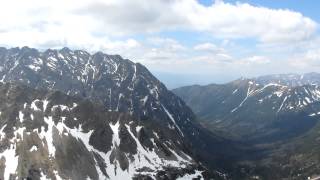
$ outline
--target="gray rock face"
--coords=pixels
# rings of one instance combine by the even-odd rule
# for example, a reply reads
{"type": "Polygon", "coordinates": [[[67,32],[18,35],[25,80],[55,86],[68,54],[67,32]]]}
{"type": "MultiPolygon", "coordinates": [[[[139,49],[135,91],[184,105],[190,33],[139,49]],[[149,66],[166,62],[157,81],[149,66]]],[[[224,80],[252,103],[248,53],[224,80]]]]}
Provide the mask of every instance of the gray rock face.
{"type": "MultiPolygon", "coordinates": [[[[154,171],[158,168],[163,169],[161,177],[167,177],[164,167],[173,166],[174,172],[169,172],[170,177],[183,176],[183,169],[193,169],[194,174],[197,168],[191,168],[198,165],[194,162],[200,160],[204,163],[209,163],[213,166],[218,168],[229,159],[229,151],[233,151],[234,145],[202,128],[195,120],[195,116],[182,100],[172,93],[143,66],[124,59],[117,55],[109,55],[99,52],[92,55],[80,50],[72,51],[67,48],[59,50],[49,50],[41,52],[35,49],[25,47],[8,49],[0,48],[0,81],[26,85],[31,88],[41,91],[45,89],[50,91],[55,90],[67,95],[58,95],[53,93],[49,103],[43,99],[33,102],[38,107],[49,106],[51,103],[66,105],[51,111],[42,108],[43,113],[51,113],[50,116],[46,116],[37,111],[33,113],[33,119],[39,119],[23,125],[38,129],[38,135],[42,127],[54,122],[56,127],[63,116],[67,117],[63,121],[64,127],[71,132],[75,131],[82,136],[89,138],[89,142],[82,141],[82,145],[77,143],[77,138],[64,137],[64,133],[60,130],[52,127],[49,134],[55,134],[52,142],[59,145],[55,152],[63,159],[68,159],[67,163],[78,157],[90,154],[89,159],[84,159],[70,166],[61,160],[61,171],[70,171],[74,169],[82,171],[77,178],[82,179],[85,173],[92,178],[104,176],[109,178],[116,177],[135,177],[135,172],[141,172],[138,176],[158,176],[154,171]],[[89,101],[73,110],[80,117],[73,117],[69,120],[66,111],[72,108],[72,104],[67,104],[69,96],[89,101]],[[85,162],[92,165],[92,169],[99,167],[97,171],[98,175],[88,168],[91,174],[82,169],[85,162]],[[80,129],[90,122],[94,123],[88,129],[80,129]],[[81,127],[74,118],[80,119],[84,119],[81,127]],[[74,149],[79,149],[79,154],[71,154],[74,149]],[[105,120],[106,112],[111,112],[107,115],[109,120],[105,120]],[[90,101],[98,105],[92,105],[90,101]]],[[[65,173],[70,177],[75,178],[76,174],[65,173]]],[[[43,171],[36,171],[32,174],[36,174],[43,171]]],[[[26,99],[24,94],[20,99],[26,99]]],[[[29,114],[23,116],[29,118],[29,114]]]]}
{"type": "Polygon", "coordinates": [[[117,55],[107,55],[100,52],[91,55],[84,51],[72,51],[66,48],[59,50],[48,50],[44,52],[38,52],[37,50],[24,47],[25,48],[5,49],[0,49],[0,63],[3,64],[0,70],[0,78],[2,82],[12,82],[21,83],[37,89],[47,89],[58,90],[69,95],[73,95],[89,99],[94,102],[101,103],[110,111],[123,112],[127,112],[139,118],[146,119],[146,118],[166,124],[170,129],[176,129],[179,136],[183,137],[184,133],[191,134],[198,134],[197,129],[192,125],[194,116],[191,110],[177,97],[172,93],[143,66],[124,59],[117,55]]]}
{"type": "Polygon", "coordinates": [[[99,179],[116,178],[129,179],[142,176],[155,177],[169,167],[174,169],[164,174],[170,174],[174,173],[176,177],[185,175],[191,167],[194,173],[198,170],[204,171],[187,153],[182,144],[162,134],[170,133],[168,129],[160,124],[145,123],[136,119],[128,113],[109,112],[102,106],[80,98],[71,97],[57,91],[36,90],[22,85],[0,84],[0,123],[1,145],[0,155],[1,159],[0,174],[0,179],[17,179],[27,178],[36,179],[44,178],[51,179],[99,179]],[[150,142],[140,140],[149,138],[150,142]]]}
{"type": "MultiPolygon", "coordinates": [[[[182,118],[187,119],[184,117],[179,118],[175,116],[193,116],[190,111],[185,111],[186,107],[182,101],[174,95],[143,66],[124,59],[117,55],[107,55],[100,52],[91,55],[84,51],[72,51],[66,48],[59,50],[48,50],[44,52],[39,52],[36,50],[25,47],[21,49],[4,49],[0,50],[0,63],[4,65],[1,67],[0,76],[1,81],[6,82],[19,82],[35,88],[46,88],[61,91],[69,95],[76,95],[87,98],[93,101],[102,103],[109,111],[129,112],[139,117],[144,116],[162,121],[168,118],[165,108],[173,115],[177,122],[182,118]]],[[[176,125],[171,124],[173,128],[176,125]]]]}

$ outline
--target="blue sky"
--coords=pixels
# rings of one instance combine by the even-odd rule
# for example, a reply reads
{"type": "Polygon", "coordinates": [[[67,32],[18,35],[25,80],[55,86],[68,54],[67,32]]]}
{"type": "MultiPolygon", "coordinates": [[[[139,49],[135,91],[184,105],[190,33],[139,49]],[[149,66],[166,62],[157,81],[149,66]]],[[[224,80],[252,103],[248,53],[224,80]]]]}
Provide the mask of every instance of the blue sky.
{"type": "Polygon", "coordinates": [[[92,52],[102,51],[109,54],[118,54],[135,62],[139,62],[143,64],[170,88],[184,85],[195,84],[222,83],[241,77],[252,77],[266,74],[318,72],[320,68],[320,44],[319,31],[320,13],[316,12],[320,5],[318,1],[306,0],[302,1],[292,0],[245,0],[241,1],[227,0],[198,0],[155,0],[151,1],[139,0],[58,0],[54,1],[44,0],[31,0],[27,2],[17,0],[1,1],[0,14],[1,21],[0,28],[0,46],[11,47],[20,46],[28,46],[41,49],[54,48],[58,49],[67,46],[72,49],[82,49],[92,52]]]}
{"type": "MultiPolygon", "coordinates": [[[[319,19],[320,17],[320,13],[319,15],[318,10],[320,3],[319,1],[309,0],[302,0],[304,1],[298,0],[226,0],[223,2],[234,3],[238,2],[243,3],[247,3],[256,6],[261,6],[270,8],[275,9],[287,9],[295,11],[300,12],[306,16],[311,17],[315,19],[319,19]]],[[[210,6],[214,1],[215,0],[199,0],[200,3],[206,6],[210,6]]]]}

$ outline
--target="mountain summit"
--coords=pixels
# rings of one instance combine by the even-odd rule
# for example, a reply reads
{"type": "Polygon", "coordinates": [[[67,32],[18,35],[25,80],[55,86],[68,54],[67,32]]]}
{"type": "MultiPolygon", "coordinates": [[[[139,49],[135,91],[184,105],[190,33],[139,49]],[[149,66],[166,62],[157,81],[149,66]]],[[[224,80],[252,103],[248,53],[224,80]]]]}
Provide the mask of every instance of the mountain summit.
{"type": "MultiPolygon", "coordinates": [[[[117,55],[109,55],[99,52],[91,55],[85,51],[77,50],[73,51],[67,48],[56,50],[49,49],[43,52],[27,47],[10,49],[0,48],[0,76],[2,93],[1,110],[1,132],[3,137],[0,141],[5,144],[1,151],[2,159],[2,176],[7,179],[8,177],[19,178],[32,177],[36,179],[42,177],[53,178],[92,179],[119,178],[123,179],[140,178],[174,179],[185,176],[192,177],[205,177],[209,175],[199,161],[218,169],[231,157],[227,157],[228,151],[233,151],[233,145],[225,139],[211,133],[200,126],[195,120],[195,116],[185,103],[170,91],[143,66],[138,63],[134,63],[117,55]],[[224,147],[229,147],[227,152],[224,147]]],[[[223,177],[222,173],[214,171],[210,176],[223,177]]]]}

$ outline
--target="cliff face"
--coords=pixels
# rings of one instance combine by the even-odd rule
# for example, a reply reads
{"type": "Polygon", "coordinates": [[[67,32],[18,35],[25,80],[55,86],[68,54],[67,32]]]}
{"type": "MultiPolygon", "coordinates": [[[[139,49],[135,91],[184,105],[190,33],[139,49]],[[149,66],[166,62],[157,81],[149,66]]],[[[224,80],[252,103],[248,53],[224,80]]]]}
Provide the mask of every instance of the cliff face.
{"type": "Polygon", "coordinates": [[[202,169],[189,155],[182,143],[170,136],[172,132],[162,125],[136,119],[128,113],[109,112],[102,106],[80,98],[71,97],[57,91],[34,90],[25,86],[8,84],[0,84],[0,91],[1,95],[0,99],[1,153],[1,179],[19,179],[26,178],[39,179],[43,177],[50,179],[88,179],[121,178],[125,179],[147,177],[162,177],[176,178],[188,173],[194,174],[202,169]]]}
{"type": "Polygon", "coordinates": [[[26,149],[18,151],[18,143],[7,144],[3,150],[4,155],[9,149],[11,154],[16,151],[19,163],[12,165],[13,169],[17,165],[22,167],[20,157],[38,158],[38,152],[42,152],[43,164],[29,164],[23,165],[24,170],[18,171],[13,170],[5,171],[5,177],[8,177],[8,172],[12,173],[16,172],[19,177],[25,177],[32,172],[31,165],[37,175],[52,177],[58,172],[57,176],[81,179],[87,177],[94,179],[105,177],[155,177],[173,179],[188,173],[198,176],[205,170],[199,165],[198,161],[212,165],[213,169],[222,167],[225,159],[231,160],[226,154],[225,147],[230,147],[227,151],[233,151],[233,146],[224,139],[217,136],[202,128],[196,121],[193,113],[184,102],[170,91],[143,66],[122,58],[117,55],[109,55],[99,52],[92,55],[84,51],[72,51],[66,48],[41,52],[35,49],[25,47],[8,49],[0,48],[0,76],[1,82],[10,84],[3,85],[3,98],[11,99],[11,86],[18,89],[14,96],[21,97],[21,102],[2,102],[3,106],[10,104],[19,106],[15,108],[10,106],[6,107],[14,112],[1,116],[2,127],[8,143],[20,137],[19,143],[27,140],[29,135],[36,139],[35,147],[31,146],[26,146],[29,156],[21,155],[26,149]],[[7,122],[14,123],[9,128],[7,122]],[[14,134],[9,136],[5,134],[14,134]]]}

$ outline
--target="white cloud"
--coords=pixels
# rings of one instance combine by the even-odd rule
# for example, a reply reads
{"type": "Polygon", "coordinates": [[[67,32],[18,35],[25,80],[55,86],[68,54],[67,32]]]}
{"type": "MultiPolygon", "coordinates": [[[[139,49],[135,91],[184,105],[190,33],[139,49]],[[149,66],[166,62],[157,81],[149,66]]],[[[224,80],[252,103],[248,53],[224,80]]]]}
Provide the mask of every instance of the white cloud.
{"type": "Polygon", "coordinates": [[[193,49],[199,51],[214,52],[223,52],[224,50],[224,49],[219,47],[216,45],[212,43],[207,43],[209,42],[195,45],[193,49]]]}
{"type": "Polygon", "coordinates": [[[217,1],[209,7],[205,7],[194,1],[183,1],[183,3],[179,4],[180,14],[184,12],[189,12],[185,13],[189,21],[194,28],[200,31],[207,31],[219,37],[239,38],[250,37],[256,38],[262,42],[277,42],[300,41],[311,37],[317,28],[317,23],[299,13],[288,10],[277,9],[271,9],[263,7],[258,7],[243,3],[229,4],[231,3],[225,3],[221,1],[217,1]]]}
{"type": "Polygon", "coordinates": [[[232,4],[221,1],[216,1],[210,6],[201,5],[197,0],[158,0],[148,1],[110,0],[106,1],[100,0],[58,0],[54,1],[40,0],[30,0],[26,1],[14,0],[7,1],[1,0],[0,13],[1,20],[0,29],[0,44],[21,45],[41,46],[45,44],[52,45],[86,46],[84,44],[91,44],[85,47],[92,47],[93,39],[97,47],[104,46],[104,41],[108,42],[108,38],[120,35],[125,36],[138,33],[142,34],[176,29],[192,31],[207,32],[212,34],[216,37],[223,38],[243,38],[252,37],[257,39],[262,42],[288,42],[305,40],[311,37],[315,32],[317,25],[314,21],[306,17],[299,13],[288,10],[272,9],[241,3],[232,4]]]}
{"type": "Polygon", "coordinates": [[[216,56],[221,58],[222,59],[226,61],[229,61],[233,59],[233,57],[231,55],[223,53],[217,53],[216,56]]]}
{"type": "Polygon", "coordinates": [[[91,3],[85,8],[78,11],[84,13],[97,19],[101,20],[105,27],[114,30],[119,33],[131,33],[135,32],[146,33],[177,29],[183,29],[210,33],[219,38],[225,37],[230,38],[245,38],[250,37],[257,38],[259,41],[271,43],[299,41],[310,38],[314,33],[318,24],[311,19],[304,16],[300,13],[289,10],[281,9],[271,9],[263,7],[254,6],[244,3],[238,3],[234,4],[217,1],[210,6],[205,6],[194,0],[177,0],[167,1],[163,0],[145,1],[130,1],[118,0],[110,3],[94,2],[91,3]]]}
{"type": "Polygon", "coordinates": [[[107,31],[111,30],[111,33],[120,35],[134,33],[145,33],[158,32],[163,30],[174,29],[178,28],[187,23],[187,19],[183,16],[176,13],[174,9],[175,1],[160,0],[148,1],[138,0],[134,1],[126,0],[117,0],[101,1],[97,0],[91,1],[88,0],[88,4],[77,9],[76,13],[80,14],[84,14],[94,18],[99,21],[99,22],[107,31]]]}
{"type": "Polygon", "coordinates": [[[310,51],[310,50],[306,52],[306,54],[305,58],[311,60],[319,61],[320,63],[320,49],[316,49],[318,50],[314,50],[310,51]]]}
{"type": "Polygon", "coordinates": [[[175,40],[170,38],[169,38],[152,37],[147,39],[147,42],[151,44],[150,45],[163,48],[168,50],[169,51],[175,52],[183,50],[187,49],[186,48],[186,47],[182,45],[182,44],[175,40]]]}
{"type": "Polygon", "coordinates": [[[319,49],[312,49],[307,51],[303,53],[298,54],[291,58],[293,59],[287,63],[293,67],[301,70],[302,69],[310,71],[319,71],[320,65],[320,47],[317,48],[319,49]]]}
{"type": "Polygon", "coordinates": [[[268,58],[263,56],[259,56],[255,55],[256,56],[247,57],[240,61],[238,62],[241,64],[254,65],[261,64],[259,65],[266,64],[267,64],[271,62],[268,58]]]}

